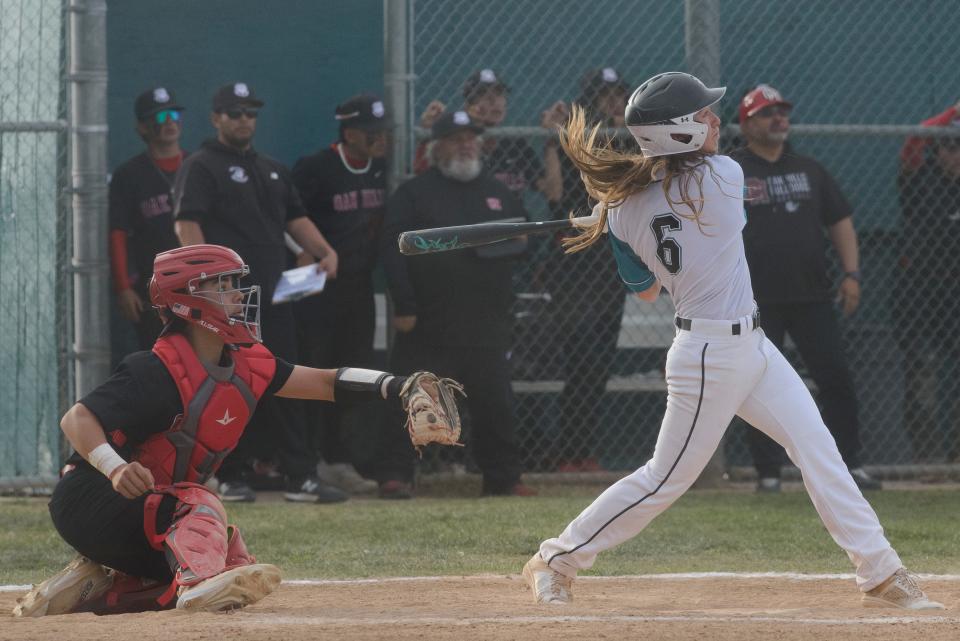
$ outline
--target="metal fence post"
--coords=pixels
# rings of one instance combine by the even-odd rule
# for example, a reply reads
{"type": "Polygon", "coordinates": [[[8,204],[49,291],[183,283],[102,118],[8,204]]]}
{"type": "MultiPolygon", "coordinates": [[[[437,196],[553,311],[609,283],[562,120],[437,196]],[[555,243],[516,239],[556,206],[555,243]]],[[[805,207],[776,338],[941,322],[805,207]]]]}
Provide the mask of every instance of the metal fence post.
{"type": "Polygon", "coordinates": [[[83,396],[108,376],[110,363],[108,297],[109,271],[107,257],[107,204],[106,159],[108,125],[106,121],[107,108],[106,0],[70,0],[69,11],[70,56],[68,79],[69,84],[70,166],[74,237],[72,266],[75,292],[73,354],[76,361],[76,396],[83,396]]]}
{"type": "MultiPolygon", "coordinates": [[[[685,0],[685,58],[688,71],[699,78],[708,86],[717,86],[720,82],[720,15],[719,0],[685,0]]],[[[724,437],[696,483],[696,487],[716,487],[723,483],[727,465],[725,451],[726,437],[724,437]]]]}
{"type": "Polygon", "coordinates": [[[413,61],[413,55],[411,31],[413,22],[413,0],[384,0],[384,20],[385,96],[392,122],[392,133],[388,172],[388,188],[391,193],[406,178],[412,158],[412,83],[414,77],[411,72],[413,61]]]}

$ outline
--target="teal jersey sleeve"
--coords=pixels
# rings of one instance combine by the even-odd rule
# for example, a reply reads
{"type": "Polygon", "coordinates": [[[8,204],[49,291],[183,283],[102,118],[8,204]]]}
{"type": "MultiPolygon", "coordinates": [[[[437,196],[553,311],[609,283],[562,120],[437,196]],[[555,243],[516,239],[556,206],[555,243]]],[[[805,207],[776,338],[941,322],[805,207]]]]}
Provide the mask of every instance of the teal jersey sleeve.
{"type": "Polygon", "coordinates": [[[627,289],[636,293],[642,292],[650,288],[657,279],[640,258],[627,243],[619,239],[610,230],[608,234],[618,268],[618,272],[627,289]]]}

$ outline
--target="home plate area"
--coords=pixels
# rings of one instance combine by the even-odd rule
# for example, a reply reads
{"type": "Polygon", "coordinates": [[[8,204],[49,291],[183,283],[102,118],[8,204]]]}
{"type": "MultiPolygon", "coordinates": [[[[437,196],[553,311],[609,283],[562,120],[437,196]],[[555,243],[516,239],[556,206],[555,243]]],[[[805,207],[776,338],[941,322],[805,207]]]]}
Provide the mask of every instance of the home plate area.
{"type": "Polygon", "coordinates": [[[826,639],[956,641],[960,636],[960,576],[921,576],[926,593],[948,606],[946,611],[920,612],[863,608],[851,575],[820,575],[708,573],[704,574],[609,577],[581,577],[574,585],[574,602],[559,606],[536,605],[520,576],[423,577],[317,581],[288,581],[259,604],[228,614],[186,614],[174,611],[100,617],[87,614],[20,620],[9,616],[19,592],[8,589],[0,593],[0,606],[8,619],[0,626],[0,638],[22,641],[121,639],[144,641],[179,639],[243,639],[297,641],[319,639],[467,639],[522,640],[656,638],[725,640],[764,639],[791,640],[826,639]]]}

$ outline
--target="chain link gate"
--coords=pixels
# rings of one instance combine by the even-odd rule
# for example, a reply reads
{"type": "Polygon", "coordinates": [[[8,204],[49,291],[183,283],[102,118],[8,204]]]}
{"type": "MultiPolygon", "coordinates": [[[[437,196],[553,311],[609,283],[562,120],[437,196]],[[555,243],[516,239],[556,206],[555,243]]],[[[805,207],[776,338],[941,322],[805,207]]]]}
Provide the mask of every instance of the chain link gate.
{"type": "Polygon", "coordinates": [[[0,491],[51,484],[60,463],[59,416],[68,393],[69,373],[65,367],[66,339],[70,324],[69,283],[64,266],[69,263],[69,221],[63,187],[66,167],[65,70],[65,12],[61,0],[0,0],[0,416],[0,491]]]}
{"type": "MultiPolygon", "coordinates": [[[[724,148],[739,145],[736,110],[740,96],[759,83],[770,83],[793,103],[791,143],[797,152],[813,156],[828,169],[854,207],[863,276],[863,300],[856,315],[840,323],[857,390],[863,462],[888,479],[921,473],[955,474],[960,440],[953,400],[960,396],[952,369],[957,361],[952,342],[957,254],[950,227],[960,224],[960,168],[941,184],[918,184],[900,176],[900,151],[908,137],[922,133],[935,144],[913,143],[919,162],[935,173],[937,150],[949,148],[960,127],[922,128],[917,124],[954,104],[960,95],[955,37],[960,19],[949,2],[787,2],[694,0],[642,4],[631,0],[518,0],[512,3],[459,0],[405,0],[405,17],[399,22],[389,16],[398,4],[387,0],[387,86],[399,115],[398,148],[409,164],[394,169],[394,176],[408,178],[414,166],[415,142],[427,136],[419,117],[434,99],[452,109],[471,108],[464,91],[466,79],[481,72],[507,86],[505,117],[485,135],[508,147],[521,137],[534,153],[515,155],[512,175],[533,220],[588,213],[587,200],[576,189],[577,177],[566,169],[561,200],[550,203],[537,188],[551,131],[538,126],[542,113],[558,100],[579,102],[597,115],[602,107],[598,91],[623,82],[630,89],[659,71],[682,70],[729,87],[718,111],[725,123],[724,148]],[[921,268],[905,269],[907,253],[933,248],[921,268]],[[904,223],[904,201],[912,220],[904,223]]],[[[561,256],[556,239],[540,237],[515,276],[513,364],[518,430],[528,471],[633,469],[651,455],[666,397],[662,370],[673,333],[672,306],[665,296],[651,306],[629,297],[619,285],[609,250],[598,247],[581,256],[561,256]]],[[[743,437],[747,427],[736,421],[726,441],[727,464],[734,474],[748,474],[752,462],[743,437]]],[[[817,393],[789,340],[786,352],[817,393]]]]}

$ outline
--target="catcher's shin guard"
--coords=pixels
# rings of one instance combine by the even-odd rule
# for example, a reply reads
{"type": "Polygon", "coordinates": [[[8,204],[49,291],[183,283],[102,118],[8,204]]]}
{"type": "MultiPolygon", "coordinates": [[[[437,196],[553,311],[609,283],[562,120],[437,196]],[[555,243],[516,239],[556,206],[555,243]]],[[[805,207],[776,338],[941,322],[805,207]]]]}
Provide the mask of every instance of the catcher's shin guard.
{"type": "Polygon", "coordinates": [[[188,483],[178,483],[165,491],[174,495],[178,500],[173,522],[165,535],[164,542],[169,552],[175,556],[178,567],[174,579],[179,586],[189,586],[220,573],[225,569],[228,545],[226,513],[217,495],[204,486],[188,483]]]}
{"type": "MultiPolygon", "coordinates": [[[[240,608],[258,601],[275,589],[281,581],[279,568],[268,564],[256,564],[254,558],[248,551],[238,528],[227,525],[225,511],[217,496],[204,486],[188,483],[179,483],[158,491],[177,497],[178,501],[172,526],[163,534],[153,536],[154,547],[165,546],[168,554],[175,559],[177,568],[174,581],[170,588],[157,602],[161,605],[166,606],[177,591],[176,608],[191,611],[221,611],[240,608]]],[[[149,535],[150,526],[145,524],[149,535]]]]}

